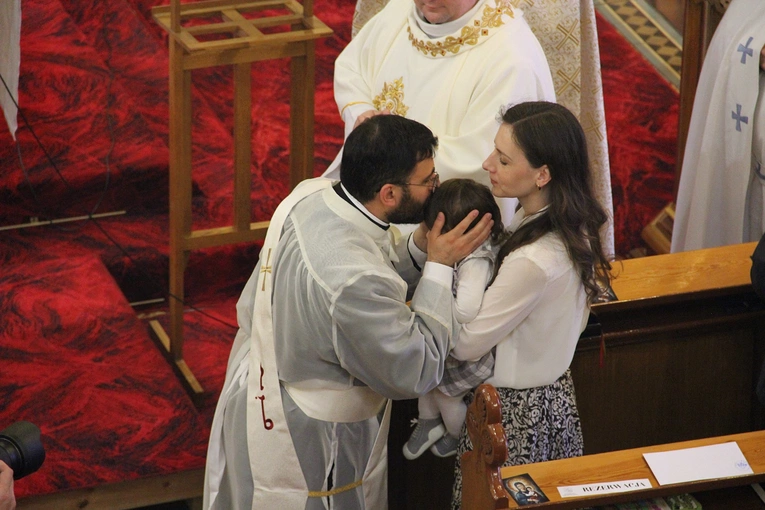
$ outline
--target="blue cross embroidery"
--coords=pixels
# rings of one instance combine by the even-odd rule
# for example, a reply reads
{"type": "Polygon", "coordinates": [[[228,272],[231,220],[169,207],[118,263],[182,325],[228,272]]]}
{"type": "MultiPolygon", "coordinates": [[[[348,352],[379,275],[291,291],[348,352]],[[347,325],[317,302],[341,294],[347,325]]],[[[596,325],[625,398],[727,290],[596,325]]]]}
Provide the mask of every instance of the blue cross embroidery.
{"type": "Polygon", "coordinates": [[[742,105],[738,104],[737,103],[735,112],[732,111],[732,119],[736,120],[736,130],[740,132],[742,131],[741,126],[742,122],[748,125],[748,117],[741,115],[742,105]]]}
{"type": "Polygon", "coordinates": [[[742,64],[746,64],[746,60],[747,56],[752,57],[753,55],[753,49],[748,47],[753,42],[753,37],[749,37],[748,41],[747,41],[746,45],[739,44],[737,51],[742,52],[741,61],[742,64]]]}

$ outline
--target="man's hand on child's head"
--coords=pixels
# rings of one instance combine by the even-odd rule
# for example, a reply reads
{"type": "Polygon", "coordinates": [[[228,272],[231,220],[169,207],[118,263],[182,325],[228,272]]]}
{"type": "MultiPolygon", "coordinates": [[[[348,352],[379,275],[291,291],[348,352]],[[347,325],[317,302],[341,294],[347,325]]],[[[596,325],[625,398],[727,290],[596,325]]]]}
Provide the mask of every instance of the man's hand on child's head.
{"type": "Polygon", "coordinates": [[[444,213],[439,213],[431,229],[427,234],[427,245],[428,261],[440,263],[448,266],[452,266],[474,251],[489,237],[493,223],[490,213],[486,213],[476,226],[466,232],[470,225],[479,214],[478,210],[473,210],[453,229],[443,234],[441,233],[445,220],[444,213]]]}

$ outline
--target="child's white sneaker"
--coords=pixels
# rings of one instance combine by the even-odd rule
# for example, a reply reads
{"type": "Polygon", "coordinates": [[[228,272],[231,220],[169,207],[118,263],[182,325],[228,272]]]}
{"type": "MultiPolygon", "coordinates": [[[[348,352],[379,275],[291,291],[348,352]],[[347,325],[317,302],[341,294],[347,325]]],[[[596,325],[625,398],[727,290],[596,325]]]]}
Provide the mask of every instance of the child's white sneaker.
{"type": "Polygon", "coordinates": [[[412,460],[417,458],[436,442],[443,437],[446,432],[445,426],[440,418],[432,419],[415,419],[411,422],[417,424],[409,439],[403,447],[403,453],[406,459],[412,460]]]}

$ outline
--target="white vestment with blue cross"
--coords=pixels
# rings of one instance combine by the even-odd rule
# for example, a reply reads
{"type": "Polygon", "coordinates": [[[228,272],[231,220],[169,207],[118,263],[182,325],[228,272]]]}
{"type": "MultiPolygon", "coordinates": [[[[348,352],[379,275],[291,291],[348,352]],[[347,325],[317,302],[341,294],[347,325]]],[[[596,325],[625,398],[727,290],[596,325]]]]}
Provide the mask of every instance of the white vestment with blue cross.
{"type": "Polygon", "coordinates": [[[765,185],[765,171],[762,167],[763,135],[765,128],[765,109],[762,105],[765,94],[765,79],[760,68],[760,53],[765,43],[765,0],[733,0],[715,32],[703,64],[694,103],[678,192],[672,239],[672,251],[677,252],[760,240],[765,227],[763,201],[765,185]]]}

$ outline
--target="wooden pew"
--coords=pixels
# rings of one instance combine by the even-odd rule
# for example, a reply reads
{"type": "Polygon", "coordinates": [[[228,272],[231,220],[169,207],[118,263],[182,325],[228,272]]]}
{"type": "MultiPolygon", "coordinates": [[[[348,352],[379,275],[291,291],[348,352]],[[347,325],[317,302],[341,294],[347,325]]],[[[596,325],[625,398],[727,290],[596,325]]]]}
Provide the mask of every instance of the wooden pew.
{"type": "Polygon", "coordinates": [[[750,431],[765,426],[764,408],[756,401],[754,391],[765,349],[765,309],[751,286],[749,274],[755,243],[737,245],[627,260],[614,266],[613,288],[619,301],[594,306],[591,328],[581,338],[571,367],[585,440],[585,453],[594,453],[750,431]]]}
{"type": "Polygon", "coordinates": [[[462,457],[461,461],[463,479],[462,509],[507,509],[511,498],[503,486],[500,468],[507,459],[508,451],[506,437],[502,424],[500,399],[495,388],[488,384],[483,384],[476,389],[475,398],[469,407],[466,418],[468,431],[474,450],[466,452],[462,457]]]}
{"type": "Polygon", "coordinates": [[[499,468],[506,459],[507,449],[504,431],[497,429],[497,419],[500,415],[500,402],[495,389],[486,383],[476,390],[476,398],[468,410],[469,433],[476,450],[463,454],[463,509],[479,510],[519,508],[501,481],[526,474],[537,484],[549,501],[532,507],[574,509],[600,505],[631,502],[651,498],[691,493],[701,502],[705,510],[761,508],[762,503],[747,485],[765,481],[765,431],[760,431],[681,442],[518,466],[499,468]],[[746,475],[660,486],[642,454],[718,444],[736,441],[754,473],[746,475]],[[562,498],[557,487],[647,479],[652,487],[636,491],[595,495],[584,497],[562,498]]]}

